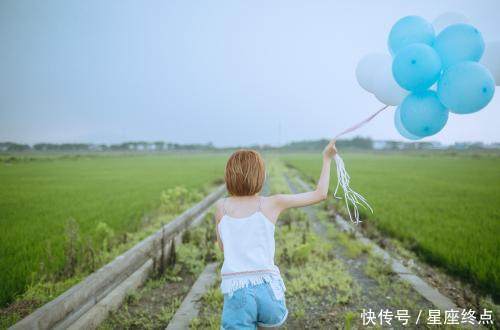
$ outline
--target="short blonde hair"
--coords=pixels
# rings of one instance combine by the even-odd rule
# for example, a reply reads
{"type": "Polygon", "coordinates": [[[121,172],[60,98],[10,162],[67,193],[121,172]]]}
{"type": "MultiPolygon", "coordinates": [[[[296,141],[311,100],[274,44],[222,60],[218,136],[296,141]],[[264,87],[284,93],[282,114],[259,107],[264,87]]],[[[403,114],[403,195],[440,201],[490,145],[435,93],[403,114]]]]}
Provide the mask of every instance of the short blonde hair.
{"type": "Polygon", "coordinates": [[[265,180],[265,164],[263,159],[259,153],[254,150],[242,149],[233,153],[230,157],[226,165],[225,178],[226,187],[231,196],[249,196],[254,195],[261,191],[265,180]]]}

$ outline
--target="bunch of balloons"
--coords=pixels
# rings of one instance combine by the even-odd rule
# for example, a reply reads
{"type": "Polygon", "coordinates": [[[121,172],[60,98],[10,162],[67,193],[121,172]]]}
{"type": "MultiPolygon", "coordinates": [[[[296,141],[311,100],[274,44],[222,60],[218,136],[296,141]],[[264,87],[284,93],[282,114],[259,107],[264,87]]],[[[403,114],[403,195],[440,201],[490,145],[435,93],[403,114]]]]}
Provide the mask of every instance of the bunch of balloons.
{"type": "Polygon", "coordinates": [[[481,34],[475,27],[469,24],[467,18],[462,15],[454,13],[445,13],[436,18],[432,24],[418,16],[406,16],[395,23],[389,34],[388,43],[390,54],[378,53],[371,53],[361,59],[356,69],[356,76],[361,87],[374,94],[377,99],[386,105],[397,106],[394,119],[396,128],[403,137],[414,140],[433,135],[440,131],[448,121],[449,112],[460,114],[467,114],[479,111],[489,103],[494,95],[495,85],[500,85],[500,41],[485,43],[481,34]]]}

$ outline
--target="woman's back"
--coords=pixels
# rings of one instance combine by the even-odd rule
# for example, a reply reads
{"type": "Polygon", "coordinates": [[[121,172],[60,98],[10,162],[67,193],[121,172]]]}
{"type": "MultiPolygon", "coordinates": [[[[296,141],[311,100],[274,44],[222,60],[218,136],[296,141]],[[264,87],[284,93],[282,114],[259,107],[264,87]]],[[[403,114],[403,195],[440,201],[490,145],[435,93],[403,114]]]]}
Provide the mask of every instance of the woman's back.
{"type": "MultiPolygon", "coordinates": [[[[224,263],[222,267],[221,274],[227,274],[246,273],[260,271],[265,271],[278,272],[277,268],[274,264],[275,245],[274,236],[275,225],[266,216],[262,211],[262,197],[258,197],[259,204],[257,210],[245,217],[236,217],[229,214],[226,208],[227,198],[223,202],[223,215],[218,224],[218,230],[224,250],[224,263]]],[[[232,203],[232,210],[238,204],[232,203]]]]}
{"type": "Polygon", "coordinates": [[[333,140],[325,149],[323,156],[323,165],[316,190],[297,194],[280,194],[267,197],[259,197],[266,175],[264,162],[261,156],[255,150],[238,150],[231,155],[226,165],[225,178],[226,187],[231,197],[223,199],[217,203],[215,218],[217,222],[217,241],[224,254],[224,261],[221,272],[221,290],[224,295],[224,301],[221,324],[221,328],[226,329],[256,328],[256,326],[269,327],[279,327],[286,319],[288,312],[285,301],[285,287],[278,268],[274,263],[275,247],[274,235],[276,222],[281,212],[289,208],[300,207],[317,203],[326,198],[329,184],[330,162],[335,153],[333,140]]]}

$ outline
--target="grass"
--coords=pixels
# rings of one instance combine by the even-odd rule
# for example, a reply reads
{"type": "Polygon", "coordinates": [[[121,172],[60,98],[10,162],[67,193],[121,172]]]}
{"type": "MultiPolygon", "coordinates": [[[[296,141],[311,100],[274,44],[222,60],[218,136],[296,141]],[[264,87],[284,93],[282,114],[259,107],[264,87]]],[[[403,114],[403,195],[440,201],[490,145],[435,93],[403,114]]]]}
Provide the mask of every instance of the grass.
{"type": "MultiPolygon", "coordinates": [[[[382,308],[392,310],[407,308],[412,315],[432,306],[394,273],[388,263],[375,255],[370,244],[365,244],[356,239],[351,232],[341,233],[333,223],[328,205],[324,203],[314,207],[289,210],[281,215],[276,228],[276,263],[280,267],[286,287],[286,303],[289,310],[289,316],[283,327],[287,329],[358,329],[362,328],[361,310],[370,308],[377,311],[382,308]]],[[[191,322],[191,329],[219,329],[223,302],[217,282],[215,286],[209,289],[201,299],[201,310],[199,316],[191,322]]],[[[282,174],[286,173],[292,184],[296,187],[293,171],[285,169],[279,161],[274,160],[268,164],[270,175],[270,188],[272,194],[289,192],[287,182],[282,174]]],[[[401,323],[394,321],[394,328],[402,328],[401,323]]]]}
{"type": "MultiPolygon", "coordinates": [[[[404,245],[415,251],[428,262],[442,266],[451,273],[473,283],[497,299],[500,292],[500,242],[498,238],[500,228],[500,157],[482,157],[441,155],[436,157],[428,153],[419,155],[405,154],[348,154],[342,155],[352,179],[351,186],[357,191],[363,194],[374,208],[374,214],[363,214],[383,232],[402,241],[404,245]]],[[[307,177],[316,179],[319,174],[321,158],[316,155],[304,154],[282,156],[286,162],[300,171],[307,177]]],[[[332,187],[337,183],[333,176],[332,187]]]]}
{"type": "Polygon", "coordinates": [[[176,154],[165,155],[79,156],[17,159],[7,157],[0,165],[0,180],[2,187],[0,194],[0,270],[0,306],[5,305],[40,282],[49,281],[61,283],[69,279],[70,283],[62,284],[62,288],[51,287],[54,295],[79,279],[78,269],[85,263],[89,272],[105,260],[97,256],[110,252],[114,246],[131,241],[131,235],[152,224],[159,215],[164,214],[163,223],[203,196],[203,192],[218,179],[223,178],[225,155],[202,155],[176,154]],[[81,249],[86,250],[86,255],[82,257],[81,249]]]}
{"type": "Polygon", "coordinates": [[[213,223],[213,212],[205,215],[205,220],[198,226],[187,230],[182,237],[182,244],[176,246],[174,263],[169,265],[162,275],[158,269],[142,288],[129,293],[123,305],[116,311],[112,312],[105,322],[99,326],[99,330],[112,329],[164,329],[173,317],[185,296],[196,279],[204,268],[207,262],[221,257],[215,242],[215,231],[213,223]]]}
{"type": "MultiPolygon", "coordinates": [[[[332,243],[322,238],[311,229],[309,224],[310,220],[303,211],[296,209],[286,211],[280,217],[276,231],[276,262],[279,266],[283,275],[286,288],[286,302],[290,314],[284,327],[292,329],[313,328],[333,328],[328,322],[332,320],[332,315],[324,315],[325,309],[329,312],[344,305],[353,298],[356,293],[356,286],[342,262],[331,255],[332,243]]],[[[202,296],[200,315],[191,322],[190,328],[197,329],[219,329],[223,304],[223,298],[219,288],[220,280],[202,296]]],[[[272,160],[268,164],[271,194],[290,192],[282,174],[284,169],[280,161],[272,160]]]]}
{"type": "MultiPolygon", "coordinates": [[[[78,281],[88,272],[132,245],[199,199],[204,188],[222,175],[225,157],[204,155],[134,156],[123,155],[119,157],[80,157],[16,160],[0,163],[0,181],[7,184],[0,194],[0,228],[3,234],[0,243],[0,268],[15,269],[26,283],[16,300],[22,308],[33,309],[34,305],[53,298],[78,281]],[[31,268],[27,273],[19,272],[25,268],[31,268]]],[[[363,214],[382,231],[396,238],[428,260],[480,285],[491,293],[498,293],[499,247],[498,238],[500,212],[496,209],[500,200],[500,158],[490,157],[479,158],[456,156],[350,154],[344,157],[354,188],[366,196],[375,209],[375,215],[363,214]]],[[[390,305],[414,308],[420,303],[408,298],[410,290],[405,285],[394,282],[387,265],[372,256],[370,248],[353,239],[352,235],[336,231],[324,210],[317,210],[316,214],[325,227],[326,238],[314,232],[303,210],[291,210],[282,215],[278,223],[276,261],[282,270],[287,288],[287,304],[291,313],[286,328],[299,328],[332,325],[355,327],[359,322],[358,310],[362,303],[359,284],[350,274],[350,268],[334,251],[339,245],[347,259],[366,260],[363,271],[378,284],[374,294],[391,297],[390,305]]],[[[129,294],[124,307],[110,317],[101,328],[164,328],[208,259],[221,258],[215,250],[213,222],[208,222],[199,230],[189,231],[177,249],[176,266],[166,274],[153,278],[142,288],[129,294]]],[[[193,328],[219,328],[223,299],[217,284],[203,296],[201,315],[191,323],[193,328]]],[[[320,168],[320,157],[303,154],[281,156],[307,176],[316,179],[320,168]]],[[[268,164],[272,194],[288,192],[288,186],[282,174],[286,170],[280,161],[271,158],[268,164]]],[[[19,315],[0,311],[0,328],[15,322],[19,315]]],[[[0,280],[7,279],[14,273],[2,272],[0,280]]],[[[9,282],[1,281],[0,288],[9,282]]]]}

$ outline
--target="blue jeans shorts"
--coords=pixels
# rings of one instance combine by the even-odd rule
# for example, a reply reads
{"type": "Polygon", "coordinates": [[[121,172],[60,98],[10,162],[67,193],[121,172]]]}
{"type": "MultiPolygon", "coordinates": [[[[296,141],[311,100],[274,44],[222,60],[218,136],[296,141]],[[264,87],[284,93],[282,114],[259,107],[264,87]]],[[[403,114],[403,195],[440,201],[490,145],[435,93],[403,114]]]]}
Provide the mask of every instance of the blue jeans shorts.
{"type": "Polygon", "coordinates": [[[256,285],[252,285],[236,290],[232,295],[224,294],[224,301],[221,324],[221,329],[227,330],[234,329],[255,329],[258,327],[279,327],[285,322],[288,312],[285,301],[284,286],[281,279],[274,279],[269,283],[264,283],[256,285]]]}

